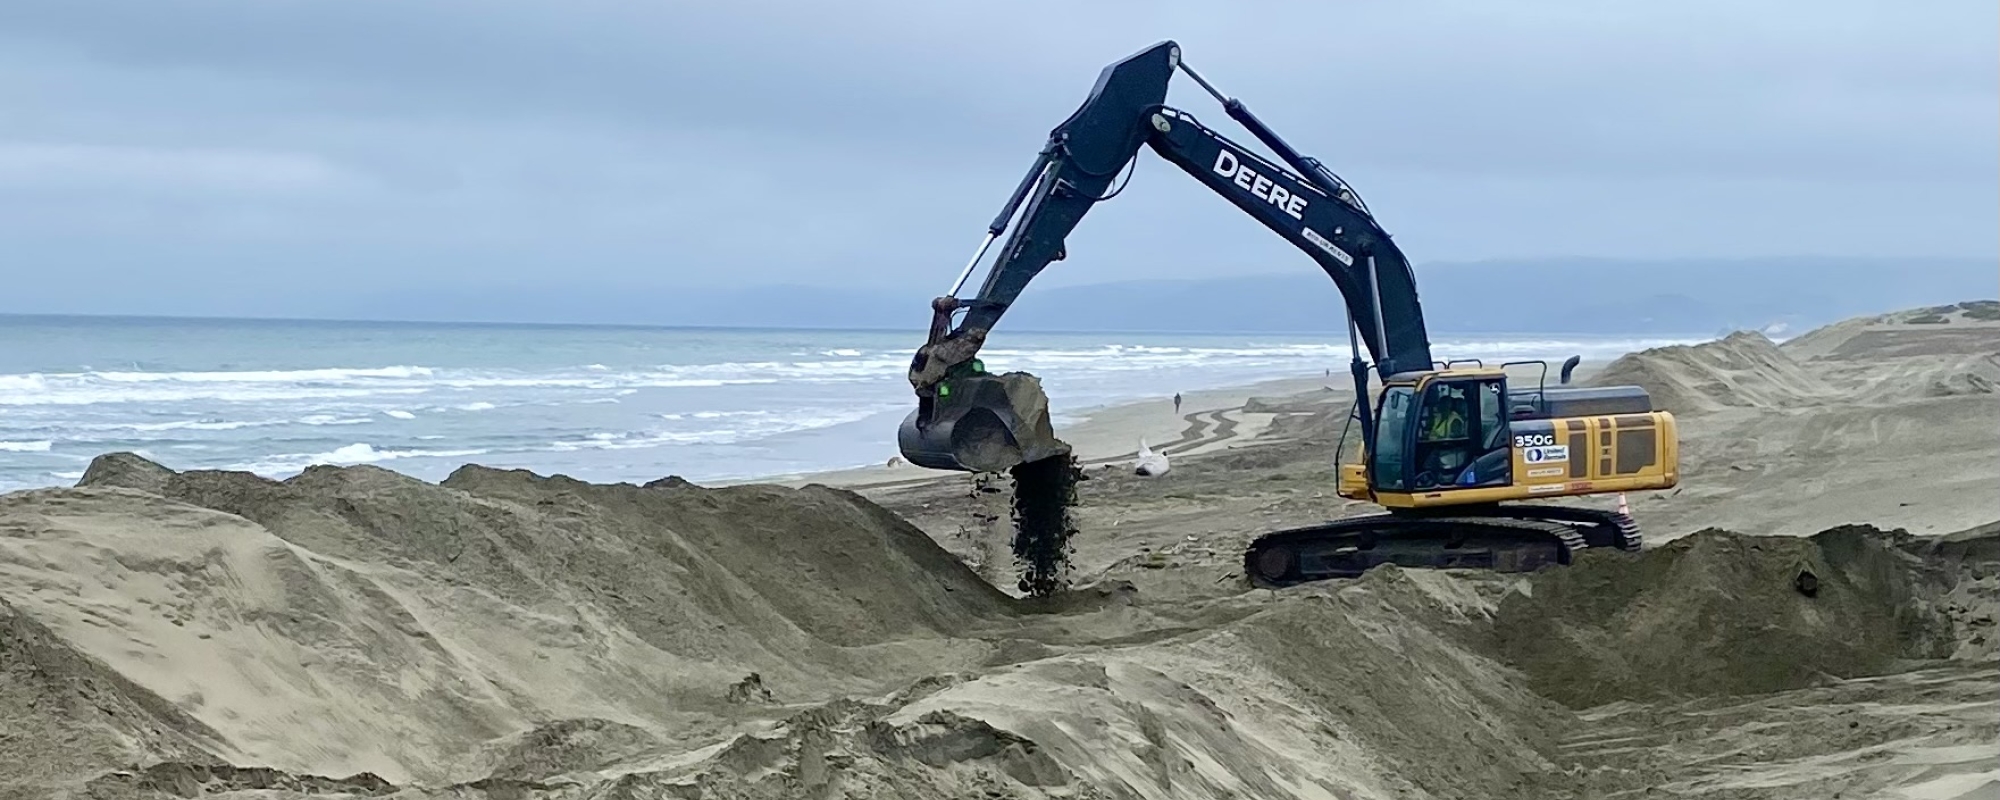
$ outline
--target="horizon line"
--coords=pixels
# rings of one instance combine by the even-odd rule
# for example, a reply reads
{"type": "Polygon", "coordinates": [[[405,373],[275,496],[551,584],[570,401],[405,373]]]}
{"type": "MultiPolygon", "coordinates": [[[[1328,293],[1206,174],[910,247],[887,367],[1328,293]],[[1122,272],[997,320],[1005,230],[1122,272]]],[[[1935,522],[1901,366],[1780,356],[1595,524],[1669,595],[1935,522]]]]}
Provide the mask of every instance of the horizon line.
{"type": "MultiPolygon", "coordinates": [[[[921,334],[921,329],[880,327],[753,325],[679,325],[652,323],[502,321],[431,319],[369,319],[361,318],[209,315],[32,313],[0,312],[0,322],[12,321],[135,322],[292,323],[348,325],[419,326],[454,326],[507,328],[564,328],[626,330],[756,332],[785,331],[921,334]]],[[[1346,336],[1344,331],[1330,328],[1321,330],[1169,329],[1087,329],[1015,328],[1020,333],[1079,335],[1125,334],[1154,335],[1346,336]]],[[[1448,331],[1436,331],[1445,336],[1568,336],[1667,339],[1715,336],[1714,332],[1679,331],[1674,332],[1448,331]]]]}

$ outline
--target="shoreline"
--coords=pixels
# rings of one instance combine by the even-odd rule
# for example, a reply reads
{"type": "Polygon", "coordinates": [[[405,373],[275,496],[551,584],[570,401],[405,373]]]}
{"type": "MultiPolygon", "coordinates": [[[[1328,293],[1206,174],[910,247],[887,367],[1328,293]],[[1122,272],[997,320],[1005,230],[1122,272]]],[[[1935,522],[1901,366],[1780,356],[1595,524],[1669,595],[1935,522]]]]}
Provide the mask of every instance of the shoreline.
{"type": "MultiPolygon", "coordinates": [[[[1170,394],[1153,399],[1111,401],[1074,410],[1054,410],[1058,435],[1070,444],[1082,465],[1093,466],[1134,461],[1141,441],[1154,450],[1173,458],[1200,455],[1257,443],[1278,413],[1245,411],[1252,400],[1297,400],[1307,395],[1324,394],[1329,400],[1351,398],[1351,377],[1343,370],[1329,374],[1274,377],[1233,385],[1183,391],[1180,413],[1175,415],[1170,394]]],[[[947,479],[965,473],[916,467],[896,457],[889,462],[698,481],[703,486],[773,485],[795,487],[816,484],[855,490],[901,489],[947,479]]],[[[1585,364],[1576,370],[1575,377],[1583,380],[1602,367],[1585,364]]],[[[0,494],[35,488],[63,488],[74,484],[53,484],[9,490],[0,494]]],[[[468,461],[460,466],[481,465],[476,461],[468,461]]],[[[1371,380],[1371,394],[1380,384],[1371,380]]]]}
{"type": "MultiPolygon", "coordinates": [[[[94,457],[111,452],[133,452],[179,469],[239,471],[283,481],[309,466],[375,464],[436,482],[467,462],[603,481],[644,482],[672,475],[703,482],[791,481],[879,465],[897,455],[896,427],[915,404],[903,378],[907,342],[889,336],[813,334],[731,338],[493,334],[448,343],[368,331],[301,352],[283,345],[314,341],[304,329],[249,341],[213,326],[195,326],[166,338],[75,331],[78,350],[61,370],[26,359],[0,369],[10,394],[0,433],[0,491],[73,485],[94,457]],[[122,359],[152,367],[109,371],[89,366],[122,359]]],[[[1346,383],[1344,351],[1337,341],[1203,334],[1114,337],[1037,334],[1012,343],[1000,371],[1028,371],[1048,380],[1060,430],[1083,438],[1100,429],[1110,409],[1166,402],[1176,390],[1206,399],[1220,386],[1279,394],[1289,378],[1311,387],[1315,369],[1336,388],[1346,383]]],[[[1650,343],[1642,336],[1524,334],[1438,344],[1443,355],[1584,355],[1595,361],[1650,343]]],[[[1077,442],[1093,458],[1131,453],[1142,435],[1155,445],[1178,440],[1196,422],[1159,414],[1160,423],[1108,434],[1115,442],[1077,442]]],[[[1233,414],[1198,421],[1215,428],[1233,414]]]]}
{"type": "MultiPolygon", "coordinates": [[[[1150,447],[1171,457],[1207,453],[1251,442],[1265,431],[1273,414],[1243,411],[1252,399],[1287,397],[1329,390],[1342,398],[1352,393],[1340,386],[1351,379],[1344,374],[1272,378],[1245,384],[1182,392],[1181,414],[1175,415],[1170,397],[1105,404],[1067,413],[1073,420],[1056,424],[1058,436],[1071,445],[1078,460],[1087,466],[1135,459],[1141,439],[1150,447]]],[[[902,463],[896,465],[880,464],[829,470],[790,473],[708,483],[712,486],[767,484],[797,487],[812,483],[855,490],[900,488],[945,479],[965,473],[930,469],[902,463]]]]}
{"type": "MultiPolygon", "coordinates": [[[[1073,420],[1056,424],[1057,436],[1069,443],[1083,467],[1135,461],[1141,439],[1154,450],[1172,458],[1201,455],[1256,443],[1277,414],[1245,410],[1252,400],[1296,400],[1310,394],[1323,394],[1330,401],[1351,402],[1351,377],[1344,371],[1328,375],[1272,378],[1244,384],[1183,392],[1181,414],[1174,415],[1170,397],[1104,404],[1066,413],[1073,420]]],[[[711,487],[762,484],[795,487],[816,484],[859,491],[908,488],[967,474],[949,470],[935,470],[902,463],[883,463],[843,468],[795,472],[703,483],[711,487]]],[[[1572,374],[1573,381],[1586,381],[1602,371],[1605,364],[1583,363],[1572,374]]],[[[1531,384],[1540,371],[1521,368],[1509,371],[1512,379],[1531,384]]],[[[1551,362],[1550,386],[1560,362],[1551,362]]],[[[1371,394],[1379,389],[1379,381],[1370,380],[1371,394]]]]}

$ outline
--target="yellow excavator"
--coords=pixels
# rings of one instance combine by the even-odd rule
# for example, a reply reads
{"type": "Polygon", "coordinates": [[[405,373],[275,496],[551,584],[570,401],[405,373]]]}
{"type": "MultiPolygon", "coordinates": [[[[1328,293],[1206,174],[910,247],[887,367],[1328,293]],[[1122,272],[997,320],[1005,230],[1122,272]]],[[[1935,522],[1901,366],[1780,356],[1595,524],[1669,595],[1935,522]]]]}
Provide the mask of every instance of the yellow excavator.
{"type": "Polygon", "coordinates": [[[1068,446],[1055,437],[1039,383],[1030,376],[989,374],[976,355],[995,324],[1032,279],[1066,254],[1064,241],[1090,207],[1123,191],[1112,186],[1146,146],[1306,253],[1329,275],[1344,298],[1362,456],[1337,468],[1338,495],[1381,505],[1384,511],[1260,535],[1244,553],[1244,571],[1256,585],[1274,587],[1359,574],[1378,564],[1525,571],[1568,562],[1583,548],[1639,549],[1641,532],[1626,513],[1548,502],[1552,499],[1673,488],[1679,473],[1675,419],[1637,386],[1579,387],[1570,384],[1576,356],[1561,364],[1557,384],[1550,387],[1547,362],[1434,362],[1412,268],[1353,188],[1315,159],[1299,154],[1238,101],[1220,93],[1182,60],[1178,44],[1166,40],[1105,68],[1083,105],[1056,128],[947,294],[933,301],[929,337],[912,359],[909,376],[919,404],[898,430],[899,448],[909,462],[941,470],[998,471],[1069,456],[1068,446]],[[1163,105],[1174,72],[1186,73],[1277,156],[1275,162],[1219,135],[1185,111],[1163,105]],[[1020,218],[973,299],[957,295],[1019,210],[1020,218]],[[1530,385],[1523,370],[1540,370],[1530,385]]]}

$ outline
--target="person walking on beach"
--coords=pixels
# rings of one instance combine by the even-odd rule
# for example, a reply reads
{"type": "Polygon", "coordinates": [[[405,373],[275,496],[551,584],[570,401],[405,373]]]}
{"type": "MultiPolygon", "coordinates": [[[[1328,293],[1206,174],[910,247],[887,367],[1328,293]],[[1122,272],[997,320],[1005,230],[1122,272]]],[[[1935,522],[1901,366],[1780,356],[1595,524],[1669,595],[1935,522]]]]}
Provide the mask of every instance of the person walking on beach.
{"type": "Polygon", "coordinates": [[[1181,394],[1177,392],[1173,397],[1174,410],[1176,415],[1180,414],[1180,410],[1182,403],[1182,398],[1181,394]]]}

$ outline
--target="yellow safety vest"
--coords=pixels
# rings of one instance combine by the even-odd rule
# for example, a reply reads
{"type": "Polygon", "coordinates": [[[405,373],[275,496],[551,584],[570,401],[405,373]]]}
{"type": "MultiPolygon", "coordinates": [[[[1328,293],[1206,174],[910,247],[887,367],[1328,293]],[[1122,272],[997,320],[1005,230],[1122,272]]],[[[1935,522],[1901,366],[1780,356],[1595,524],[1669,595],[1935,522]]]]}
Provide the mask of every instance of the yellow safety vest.
{"type": "Polygon", "coordinates": [[[1465,435],[1465,419],[1454,409],[1449,409],[1433,419],[1430,439],[1439,440],[1465,435]]]}

